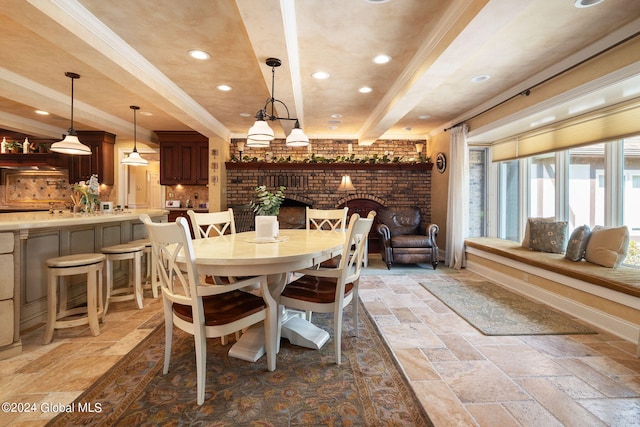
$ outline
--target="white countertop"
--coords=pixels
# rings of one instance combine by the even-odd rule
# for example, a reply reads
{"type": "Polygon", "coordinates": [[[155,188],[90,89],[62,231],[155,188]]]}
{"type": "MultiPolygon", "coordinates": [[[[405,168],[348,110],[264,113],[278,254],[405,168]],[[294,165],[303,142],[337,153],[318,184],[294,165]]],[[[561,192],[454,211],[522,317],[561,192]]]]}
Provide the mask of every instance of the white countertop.
{"type": "Polygon", "coordinates": [[[135,220],[139,219],[140,215],[146,213],[152,218],[163,215],[168,215],[168,210],[164,209],[132,209],[122,213],[117,213],[103,214],[99,213],[91,215],[79,214],[74,214],[67,210],[61,212],[57,210],[52,214],[47,211],[39,212],[0,213],[0,231],[13,231],[27,229],[34,229],[56,227],[65,227],[83,224],[89,224],[135,220]]]}

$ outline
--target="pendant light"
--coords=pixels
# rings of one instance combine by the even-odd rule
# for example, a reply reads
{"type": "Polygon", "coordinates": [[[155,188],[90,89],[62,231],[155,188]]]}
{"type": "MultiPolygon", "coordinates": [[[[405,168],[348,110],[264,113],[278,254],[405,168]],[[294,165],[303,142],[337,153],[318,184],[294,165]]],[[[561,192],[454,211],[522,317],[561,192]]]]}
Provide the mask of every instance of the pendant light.
{"type": "Polygon", "coordinates": [[[286,145],[290,147],[301,147],[309,145],[309,140],[300,127],[298,118],[291,118],[287,106],[281,101],[274,98],[275,68],[281,66],[281,61],[276,58],[267,58],[266,64],[272,68],[272,77],[271,96],[266,102],[263,108],[256,113],[256,120],[253,126],[249,130],[247,138],[247,147],[262,148],[269,146],[270,141],[274,139],[274,132],[269,126],[265,120],[286,120],[295,121],[295,126],[291,133],[286,140],[286,145]],[[275,115],[275,103],[281,104],[287,112],[287,117],[279,117],[275,115]],[[270,105],[270,114],[266,108],[270,105]]]}
{"type": "Polygon", "coordinates": [[[77,136],[77,134],[73,126],[74,98],[74,80],[80,78],[80,75],[72,72],[66,72],[65,75],[71,79],[71,125],[65,138],[61,141],[52,144],[50,151],[66,154],[77,155],[91,155],[91,151],[90,147],[80,142],[77,136]]]}
{"type": "Polygon", "coordinates": [[[130,106],[134,113],[134,145],[133,150],[128,157],[124,158],[121,162],[121,164],[132,166],[148,166],[148,161],[140,156],[137,150],[136,133],[137,128],[136,115],[136,111],[141,108],[138,106],[130,106]]]}

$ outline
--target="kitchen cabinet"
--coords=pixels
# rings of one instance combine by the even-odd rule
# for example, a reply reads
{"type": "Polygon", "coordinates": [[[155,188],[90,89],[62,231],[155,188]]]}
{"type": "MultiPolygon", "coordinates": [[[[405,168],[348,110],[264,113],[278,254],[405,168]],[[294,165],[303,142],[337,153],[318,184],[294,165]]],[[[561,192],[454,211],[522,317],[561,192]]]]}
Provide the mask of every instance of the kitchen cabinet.
{"type": "Polygon", "coordinates": [[[107,185],[114,185],[114,167],[115,135],[104,131],[78,131],[77,135],[80,141],[91,148],[91,155],[69,155],[68,163],[69,175],[69,182],[72,183],[89,180],[92,174],[97,174],[99,183],[107,185]]]}
{"type": "Polygon", "coordinates": [[[158,136],[160,151],[160,183],[163,185],[206,185],[208,181],[208,138],[196,132],[190,131],[155,131],[158,136]]]}

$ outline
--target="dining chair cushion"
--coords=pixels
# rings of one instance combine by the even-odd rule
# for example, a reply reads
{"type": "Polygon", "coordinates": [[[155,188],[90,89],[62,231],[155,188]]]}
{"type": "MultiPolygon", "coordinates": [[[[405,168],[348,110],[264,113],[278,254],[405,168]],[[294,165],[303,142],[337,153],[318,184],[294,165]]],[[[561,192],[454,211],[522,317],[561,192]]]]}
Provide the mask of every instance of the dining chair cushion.
{"type": "MultiPolygon", "coordinates": [[[[281,295],[287,297],[310,302],[319,303],[331,303],[335,302],[335,295],[337,283],[337,278],[333,278],[304,275],[287,285],[281,295]]],[[[353,283],[350,282],[345,284],[345,296],[349,295],[353,288],[353,283]]]]}
{"type": "MultiPolygon", "coordinates": [[[[205,321],[205,326],[213,326],[227,324],[264,310],[267,307],[262,298],[240,290],[217,295],[215,297],[207,296],[202,297],[205,321]]],[[[181,319],[188,322],[193,322],[192,310],[191,306],[182,304],[174,303],[173,308],[174,313],[181,319]]]]}
{"type": "Polygon", "coordinates": [[[340,264],[341,260],[341,255],[336,255],[338,256],[332,257],[333,258],[327,260],[320,263],[320,267],[323,268],[338,268],[340,264]]]}

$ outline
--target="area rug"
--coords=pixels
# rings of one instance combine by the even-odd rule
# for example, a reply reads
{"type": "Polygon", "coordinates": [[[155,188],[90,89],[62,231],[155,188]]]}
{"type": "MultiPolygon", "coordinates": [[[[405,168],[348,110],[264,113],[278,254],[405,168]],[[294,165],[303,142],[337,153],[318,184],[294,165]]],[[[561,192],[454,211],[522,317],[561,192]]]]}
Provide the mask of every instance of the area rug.
{"type": "Polygon", "coordinates": [[[100,412],[83,412],[76,409],[59,415],[50,422],[49,426],[91,425],[100,426],[123,425],[310,426],[433,426],[400,371],[393,357],[364,308],[359,306],[360,325],[358,337],[354,337],[349,308],[345,312],[342,346],[342,365],[335,365],[333,338],[333,319],[331,314],[314,314],[314,323],[331,333],[332,338],[318,351],[292,345],[284,338],[277,359],[277,369],[273,372],[267,372],[264,356],[254,364],[226,356],[231,344],[222,346],[219,339],[209,339],[207,347],[207,371],[205,401],[202,406],[196,406],[196,376],[193,338],[181,332],[176,333],[169,374],[163,377],[164,326],[160,326],[77,399],[71,408],[94,408],[99,404],[100,412]]]}
{"type": "Polygon", "coordinates": [[[489,282],[462,282],[432,283],[424,281],[420,284],[484,335],[550,335],[573,334],[591,334],[596,332],[590,328],[557,311],[489,282]]]}

